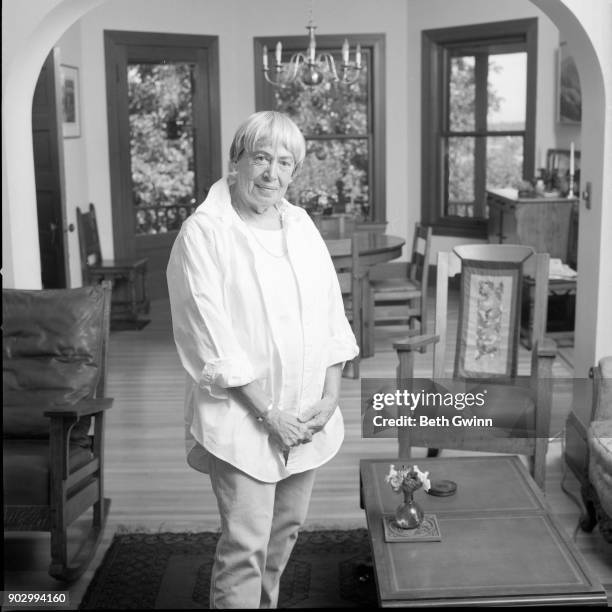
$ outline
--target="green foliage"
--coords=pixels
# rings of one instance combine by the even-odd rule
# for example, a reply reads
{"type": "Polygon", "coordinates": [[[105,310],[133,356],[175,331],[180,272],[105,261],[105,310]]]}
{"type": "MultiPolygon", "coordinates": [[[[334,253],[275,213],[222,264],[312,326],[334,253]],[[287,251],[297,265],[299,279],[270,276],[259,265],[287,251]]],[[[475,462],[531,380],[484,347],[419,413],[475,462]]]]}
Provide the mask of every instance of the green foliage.
{"type": "MultiPolygon", "coordinates": [[[[452,58],[449,98],[449,129],[455,132],[467,132],[476,130],[476,102],[475,59],[472,55],[452,58]]],[[[449,175],[448,184],[448,203],[472,203],[475,197],[474,190],[475,136],[456,136],[448,139],[446,148],[449,175]]],[[[486,145],[487,151],[486,182],[488,186],[497,187],[515,186],[522,176],[523,153],[523,139],[519,137],[502,137],[488,136],[486,145]]],[[[502,100],[489,81],[487,95],[488,113],[497,112],[501,107],[502,100]]],[[[489,61],[489,72],[499,72],[502,68],[493,61],[489,61]]]]}
{"type": "Polygon", "coordinates": [[[306,207],[315,206],[319,196],[325,196],[339,203],[342,209],[352,200],[367,199],[369,180],[369,138],[368,70],[366,61],[356,84],[348,86],[328,82],[313,88],[305,87],[295,82],[275,91],[276,109],[292,117],[304,134],[307,141],[307,155],[303,167],[294,180],[288,193],[290,201],[306,207]]]}
{"type": "Polygon", "coordinates": [[[133,64],[128,66],[128,89],[133,201],[136,206],[167,206],[187,203],[193,198],[195,187],[191,90],[191,67],[187,64],[133,64]]]}

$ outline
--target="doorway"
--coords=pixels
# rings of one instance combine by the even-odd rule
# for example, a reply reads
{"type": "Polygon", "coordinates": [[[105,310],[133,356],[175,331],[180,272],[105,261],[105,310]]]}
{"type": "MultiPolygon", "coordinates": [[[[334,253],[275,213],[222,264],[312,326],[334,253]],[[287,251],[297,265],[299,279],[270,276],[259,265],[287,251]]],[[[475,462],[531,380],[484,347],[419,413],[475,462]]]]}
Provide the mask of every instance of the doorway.
{"type": "Polygon", "coordinates": [[[114,249],[116,257],[148,257],[148,290],[153,299],[167,296],[165,273],[170,250],[181,224],[204,198],[212,183],[221,176],[219,83],[218,68],[218,37],[212,36],[179,35],[117,31],[105,31],[105,46],[114,249]]]}
{"type": "Polygon", "coordinates": [[[61,104],[58,49],[52,49],[45,61],[39,75],[35,89],[32,105],[32,134],[40,256],[42,288],[66,288],[68,275],[65,230],[66,225],[63,189],[63,143],[60,139],[61,119],[59,115],[61,104]]]}

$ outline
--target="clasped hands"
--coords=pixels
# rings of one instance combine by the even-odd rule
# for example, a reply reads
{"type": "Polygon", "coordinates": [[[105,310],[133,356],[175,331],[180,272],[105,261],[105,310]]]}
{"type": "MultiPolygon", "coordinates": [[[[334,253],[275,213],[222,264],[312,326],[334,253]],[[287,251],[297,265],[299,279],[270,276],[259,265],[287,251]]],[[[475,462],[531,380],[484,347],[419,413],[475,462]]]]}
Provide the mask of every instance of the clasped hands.
{"type": "Polygon", "coordinates": [[[335,410],[337,402],[331,399],[324,397],[298,417],[274,408],[265,416],[264,423],[269,433],[270,439],[284,452],[288,451],[291,447],[310,442],[314,434],[321,431],[335,410]]]}

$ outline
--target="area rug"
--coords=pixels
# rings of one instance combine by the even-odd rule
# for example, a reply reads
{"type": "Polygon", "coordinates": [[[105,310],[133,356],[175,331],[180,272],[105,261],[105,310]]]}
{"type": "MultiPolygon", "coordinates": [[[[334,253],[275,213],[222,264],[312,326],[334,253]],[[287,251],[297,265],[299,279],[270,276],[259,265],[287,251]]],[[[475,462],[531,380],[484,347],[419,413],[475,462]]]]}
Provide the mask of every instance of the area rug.
{"type": "MultiPolygon", "coordinates": [[[[208,608],[211,569],[218,533],[143,533],[116,534],[78,609],[86,610],[115,609],[183,609],[208,608]]],[[[283,608],[322,607],[378,607],[367,531],[363,529],[339,530],[301,531],[290,560],[281,580],[278,607],[283,608]]]]}

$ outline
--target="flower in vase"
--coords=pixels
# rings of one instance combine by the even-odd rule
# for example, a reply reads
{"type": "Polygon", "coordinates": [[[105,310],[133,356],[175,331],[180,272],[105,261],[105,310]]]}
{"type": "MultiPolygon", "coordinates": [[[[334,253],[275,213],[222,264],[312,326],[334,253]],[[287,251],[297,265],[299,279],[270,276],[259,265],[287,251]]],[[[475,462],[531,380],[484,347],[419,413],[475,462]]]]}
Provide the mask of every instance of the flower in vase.
{"type": "Polygon", "coordinates": [[[385,478],[395,492],[405,491],[409,492],[413,492],[422,487],[427,492],[430,488],[429,472],[423,472],[415,465],[410,467],[402,466],[397,470],[394,464],[391,464],[389,472],[385,478]]]}

